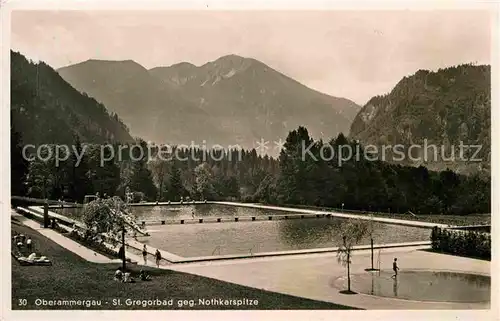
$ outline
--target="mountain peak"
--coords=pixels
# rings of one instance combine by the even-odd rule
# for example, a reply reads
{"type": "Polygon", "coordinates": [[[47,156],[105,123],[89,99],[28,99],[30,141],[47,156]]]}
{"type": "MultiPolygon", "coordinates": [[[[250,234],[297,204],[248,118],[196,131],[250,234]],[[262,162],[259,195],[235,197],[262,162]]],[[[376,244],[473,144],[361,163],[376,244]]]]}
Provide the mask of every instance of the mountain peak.
{"type": "Polygon", "coordinates": [[[197,68],[196,67],[194,64],[187,62],[179,62],[181,63],[177,63],[170,66],[172,67],[176,66],[179,67],[193,67],[197,68]]]}
{"type": "Polygon", "coordinates": [[[163,68],[178,69],[187,70],[199,68],[197,66],[191,63],[187,62],[182,62],[174,64],[173,64],[167,67],[156,67],[149,69],[152,70],[159,68],[163,68]]]}
{"type": "Polygon", "coordinates": [[[58,71],[69,68],[77,67],[90,66],[103,67],[124,68],[122,67],[134,68],[138,70],[146,70],[143,66],[131,59],[125,60],[115,60],[93,59],[89,59],[79,63],[59,68],[58,71]]]}
{"type": "Polygon", "coordinates": [[[211,62],[211,64],[214,64],[219,65],[217,64],[226,65],[238,65],[249,64],[256,60],[253,60],[255,59],[240,56],[235,54],[231,54],[223,56],[222,56],[215,60],[215,61],[211,62]]]}
{"type": "Polygon", "coordinates": [[[253,65],[254,59],[247,58],[233,54],[231,54],[220,57],[214,61],[209,62],[199,68],[205,70],[206,70],[211,77],[217,77],[216,83],[220,78],[232,77],[231,76],[244,71],[253,65]]]}
{"type": "Polygon", "coordinates": [[[225,55],[220,57],[215,61],[241,61],[249,59],[249,58],[244,57],[234,54],[227,54],[229,55],[225,55]]]}
{"type": "Polygon", "coordinates": [[[130,63],[134,64],[138,64],[138,63],[131,59],[123,60],[115,60],[97,59],[89,59],[83,62],[100,63],[110,63],[123,64],[130,63]]]}

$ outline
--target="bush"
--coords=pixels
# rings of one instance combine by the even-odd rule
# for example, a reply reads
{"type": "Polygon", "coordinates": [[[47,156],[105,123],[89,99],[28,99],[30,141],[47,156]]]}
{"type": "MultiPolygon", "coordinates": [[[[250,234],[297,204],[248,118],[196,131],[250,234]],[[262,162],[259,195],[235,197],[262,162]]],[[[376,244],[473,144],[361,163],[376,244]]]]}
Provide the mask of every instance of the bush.
{"type": "Polygon", "coordinates": [[[139,203],[144,200],[146,198],[144,193],[142,192],[133,192],[132,201],[134,203],[139,203]]]}
{"type": "Polygon", "coordinates": [[[491,235],[486,233],[473,231],[457,231],[433,227],[431,235],[431,243],[432,249],[439,252],[470,257],[491,260],[491,235]]]}
{"type": "MultiPolygon", "coordinates": [[[[118,252],[105,246],[102,242],[95,241],[87,238],[83,235],[77,231],[73,231],[69,233],[65,233],[63,229],[58,232],[63,232],[69,238],[78,243],[99,253],[110,258],[121,258],[118,252]]],[[[126,261],[130,263],[131,259],[126,257],[126,261]]]]}

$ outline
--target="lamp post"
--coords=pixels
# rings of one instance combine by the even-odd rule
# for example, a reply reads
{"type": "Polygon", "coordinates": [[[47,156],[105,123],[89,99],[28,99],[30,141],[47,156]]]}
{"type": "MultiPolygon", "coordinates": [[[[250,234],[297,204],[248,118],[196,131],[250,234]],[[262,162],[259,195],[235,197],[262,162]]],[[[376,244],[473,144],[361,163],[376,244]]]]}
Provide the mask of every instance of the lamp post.
{"type": "Polygon", "coordinates": [[[371,267],[364,270],[367,271],[379,271],[379,269],[375,268],[374,265],[374,247],[373,234],[374,230],[373,226],[374,222],[373,218],[373,214],[371,211],[371,206],[369,206],[370,222],[370,239],[371,259],[371,267]]]}
{"type": "Polygon", "coordinates": [[[44,205],[44,211],[43,222],[44,228],[48,228],[49,224],[48,205],[48,201],[46,198],[44,205]]]}
{"type": "MultiPolygon", "coordinates": [[[[123,272],[125,272],[126,266],[125,244],[125,223],[122,217],[121,222],[122,227],[121,244],[122,242],[121,247],[122,251],[121,252],[122,264],[122,268],[123,272]]],[[[120,212],[118,200],[115,200],[115,215],[119,216],[119,210],[120,212]]]]}
{"type": "Polygon", "coordinates": [[[374,213],[370,212],[371,222],[371,232],[370,234],[371,238],[370,242],[371,246],[371,269],[374,270],[374,262],[373,264],[374,259],[374,255],[373,240],[373,214],[374,213]]]}
{"type": "Polygon", "coordinates": [[[342,203],[341,205],[342,211],[341,209],[342,213],[344,208],[344,203],[342,203]]]}
{"type": "Polygon", "coordinates": [[[125,246],[125,224],[126,223],[122,222],[122,250],[123,248],[122,257],[122,264],[123,272],[125,272],[126,267],[126,263],[125,246]]]}

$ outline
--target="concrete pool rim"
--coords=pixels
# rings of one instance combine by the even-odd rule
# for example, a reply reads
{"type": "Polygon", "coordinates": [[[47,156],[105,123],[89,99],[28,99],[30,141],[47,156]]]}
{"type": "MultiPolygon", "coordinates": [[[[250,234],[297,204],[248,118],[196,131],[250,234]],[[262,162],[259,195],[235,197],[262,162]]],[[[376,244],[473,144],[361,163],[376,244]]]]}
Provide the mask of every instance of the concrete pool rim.
{"type": "MultiPolygon", "coordinates": [[[[171,252],[161,249],[159,249],[162,254],[162,258],[171,263],[176,264],[181,264],[201,262],[221,261],[226,260],[253,259],[300,255],[337,253],[339,247],[331,247],[329,248],[320,248],[296,250],[269,252],[259,252],[252,254],[233,254],[208,256],[188,257],[183,257],[171,252]],[[166,258],[170,256],[170,260],[166,258]]],[[[432,245],[430,241],[416,241],[414,242],[379,244],[374,245],[374,250],[410,247],[417,247],[428,248],[432,245]]],[[[372,246],[368,245],[358,245],[353,248],[353,252],[370,250],[372,246]]],[[[143,243],[136,241],[133,242],[137,244],[133,246],[127,245],[137,250],[142,250],[143,243]]],[[[148,251],[153,251],[157,249],[148,245],[148,251]]]]}

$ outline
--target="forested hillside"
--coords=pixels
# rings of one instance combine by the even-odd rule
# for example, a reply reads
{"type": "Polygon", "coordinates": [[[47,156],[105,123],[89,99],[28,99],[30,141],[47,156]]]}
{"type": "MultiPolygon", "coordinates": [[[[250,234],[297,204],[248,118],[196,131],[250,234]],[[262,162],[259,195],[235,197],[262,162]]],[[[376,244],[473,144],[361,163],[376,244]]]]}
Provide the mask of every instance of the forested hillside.
{"type": "MultiPolygon", "coordinates": [[[[60,167],[55,167],[53,162],[36,161],[31,163],[26,185],[29,195],[54,199],[63,198],[81,201],[86,193],[95,193],[124,196],[126,186],[148,200],[178,200],[182,197],[187,198],[217,200],[236,200],[276,204],[309,205],[357,210],[366,210],[402,213],[408,211],[425,214],[462,214],[490,212],[490,180],[477,175],[462,176],[451,171],[433,172],[424,167],[403,166],[364,159],[364,148],[341,135],[327,142],[313,140],[305,128],[301,127],[289,133],[285,146],[278,160],[258,155],[255,150],[247,151],[214,151],[186,149],[179,150],[161,159],[152,152],[153,160],[132,153],[134,159],[116,157],[100,166],[100,146],[90,146],[78,167],[74,170],[74,156],[60,167]],[[345,152],[332,155],[329,151],[345,150],[348,146],[353,152],[350,158],[345,152]],[[303,146],[307,147],[307,153],[303,153],[303,146]],[[346,160],[339,163],[339,156],[346,160]]],[[[146,142],[138,141],[138,145],[146,148],[146,142]]],[[[106,149],[105,159],[111,151],[106,149]]],[[[131,155],[126,150],[123,155],[131,155]]]]}
{"type": "Polygon", "coordinates": [[[128,142],[133,141],[126,126],[115,113],[110,114],[105,106],[84,94],[80,93],[59,76],[57,72],[43,62],[35,63],[28,61],[22,54],[11,51],[11,121],[17,132],[21,133],[23,144],[70,144],[74,139],[74,135],[78,135],[82,141],[90,143],[121,142],[128,142]]]}
{"type": "MultiPolygon", "coordinates": [[[[435,144],[439,148],[443,147],[445,151],[444,157],[424,157],[424,149],[414,149],[411,155],[419,161],[410,161],[406,157],[406,164],[423,165],[433,169],[443,170],[447,168],[466,173],[489,170],[490,161],[491,95],[490,66],[466,64],[434,71],[420,70],[413,75],[402,79],[389,94],[374,97],[362,108],[351,125],[350,138],[359,139],[362,144],[389,145],[403,144],[407,149],[413,144],[424,145],[425,140],[428,145],[435,144]],[[466,145],[481,145],[481,150],[475,158],[482,158],[481,162],[459,160],[459,143],[466,145]],[[447,161],[452,157],[454,151],[455,159],[447,161]]],[[[471,148],[464,153],[464,159],[470,160],[476,150],[471,148]]]]}

